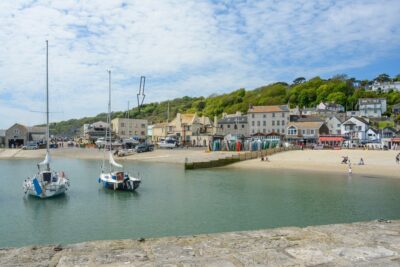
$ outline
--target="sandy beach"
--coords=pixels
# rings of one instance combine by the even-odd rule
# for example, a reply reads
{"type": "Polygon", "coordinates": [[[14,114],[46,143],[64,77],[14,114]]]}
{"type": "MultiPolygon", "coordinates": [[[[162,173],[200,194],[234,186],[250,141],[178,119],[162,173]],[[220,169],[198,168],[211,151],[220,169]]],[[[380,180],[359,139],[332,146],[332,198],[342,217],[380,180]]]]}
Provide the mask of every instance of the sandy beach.
{"type": "MultiPolygon", "coordinates": [[[[140,153],[136,153],[130,156],[120,157],[115,156],[115,159],[119,161],[145,161],[169,163],[174,163],[183,164],[187,158],[190,161],[207,161],[230,156],[238,153],[234,152],[206,152],[204,148],[192,148],[188,149],[157,149],[151,152],[140,153]]],[[[103,159],[104,151],[92,148],[85,149],[79,148],[59,148],[57,149],[52,149],[51,154],[53,158],[65,158],[88,159],[99,160],[103,159]]],[[[33,150],[9,149],[0,149],[0,159],[42,159],[45,155],[45,149],[33,150]]]]}
{"type": "Polygon", "coordinates": [[[325,172],[329,172],[348,173],[348,164],[341,164],[342,156],[348,156],[351,162],[352,170],[352,174],[359,174],[371,176],[382,176],[400,179],[400,165],[395,163],[395,157],[400,151],[384,151],[362,150],[305,150],[303,151],[292,151],[284,152],[269,156],[269,162],[264,162],[258,159],[244,161],[227,166],[228,168],[251,169],[282,169],[325,172]],[[365,165],[357,165],[361,157],[363,158],[365,165]]]}
{"type": "MultiPolygon", "coordinates": [[[[264,162],[259,159],[248,160],[223,167],[221,168],[260,169],[281,169],[311,171],[348,173],[348,165],[340,163],[343,156],[348,156],[352,164],[352,173],[366,175],[391,177],[400,179],[400,165],[395,163],[395,157],[400,151],[347,150],[305,150],[303,151],[288,151],[269,156],[269,162],[264,162]],[[359,167],[358,163],[361,157],[364,159],[365,165],[359,167]]],[[[121,158],[116,157],[117,161],[143,161],[184,164],[186,158],[190,161],[207,161],[215,159],[229,157],[238,152],[207,152],[202,148],[195,148],[193,149],[157,149],[152,152],[140,153],[121,158]]],[[[103,151],[96,149],[66,148],[59,148],[51,151],[53,158],[71,158],[101,160],[103,157],[103,151]]],[[[39,159],[43,158],[45,154],[45,150],[0,149],[0,159],[39,159]]]]}

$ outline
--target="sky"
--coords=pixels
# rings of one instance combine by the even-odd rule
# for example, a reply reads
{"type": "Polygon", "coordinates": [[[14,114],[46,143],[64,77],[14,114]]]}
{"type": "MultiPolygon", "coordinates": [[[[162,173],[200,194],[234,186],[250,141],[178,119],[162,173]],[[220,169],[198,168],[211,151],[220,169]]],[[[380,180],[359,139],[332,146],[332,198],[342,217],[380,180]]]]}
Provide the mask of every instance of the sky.
{"type": "Polygon", "coordinates": [[[45,104],[46,50],[45,41],[49,40],[49,78],[51,122],[96,115],[107,110],[108,94],[108,69],[112,70],[112,110],[125,110],[129,100],[131,106],[137,106],[136,95],[139,89],[140,76],[146,76],[145,103],[165,100],[185,96],[206,96],[232,91],[239,88],[251,89],[278,81],[290,82],[297,77],[302,76],[308,79],[317,76],[325,78],[344,73],[359,79],[372,79],[382,72],[394,76],[400,73],[400,0],[253,0],[249,1],[203,0],[89,1],[66,0],[60,1],[37,1],[1,0],[0,7],[0,129],[6,129],[16,122],[28,125],[33,125],[45,122],[45,104]]]}

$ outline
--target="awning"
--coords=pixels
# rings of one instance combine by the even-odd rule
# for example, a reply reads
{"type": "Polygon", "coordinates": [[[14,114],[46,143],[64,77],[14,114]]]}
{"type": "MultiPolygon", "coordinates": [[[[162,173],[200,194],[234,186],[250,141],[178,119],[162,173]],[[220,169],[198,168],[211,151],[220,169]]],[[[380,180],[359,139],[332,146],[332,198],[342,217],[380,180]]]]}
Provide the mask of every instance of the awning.
{"type": "Polygon", "coordinates": [[[399,142],[400,144],[400,137],[396,137],[391,139],[392,142],[397,142],[395,143],[399,142]]]}
{"type": "Polygon", "coordinates": [[[319,136],[319,141],[322,142],[343,142],[345,139],[342,137],[325,136],[324,136],[320,137],[319,136]]]}

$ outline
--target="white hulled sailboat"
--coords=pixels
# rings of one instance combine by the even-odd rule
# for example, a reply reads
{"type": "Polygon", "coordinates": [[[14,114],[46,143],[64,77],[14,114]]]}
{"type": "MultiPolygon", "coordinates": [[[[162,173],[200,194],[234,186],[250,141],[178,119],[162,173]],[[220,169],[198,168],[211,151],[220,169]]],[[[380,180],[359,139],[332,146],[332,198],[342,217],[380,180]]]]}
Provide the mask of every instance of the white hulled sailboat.
{"type": "Polygon", "coordinates": [[[112,150],[111,117],[111,70],[108,71],[109,77],[109,93],[108,114],[107,121],[108,125],[108,129],[106,131],[106,137],[105,135],[106,144],[104,147],[104,155],[108,147],[108,166],[106,166],[105,161],[105,156],[103,159],[103,163],[101,172],[97,182],[101,183],[106,188],[116,190],[133,191],[137,189],[141,183],[141,179],[132,176],[128,173],[123,171],[123,166],[115,161],[112,154],[112,150]]]}
{"type": "Polygon", "coordinates": [[[46,134],[46,154],[45,158],[42,162],[38,163],[38,173],[32,177],[30,177],[24,181],[23,185],[24,193],[41,198],[47,198],[62,194],[68,189],[70,184],[68,179],[65,175],[63,171],[58,173],[50,168],[51,158],[49,148],[49,97],[48,74],[48,42],[46,39],[46,116],[47,120],[46,125],[47,125],[46,134]]]}

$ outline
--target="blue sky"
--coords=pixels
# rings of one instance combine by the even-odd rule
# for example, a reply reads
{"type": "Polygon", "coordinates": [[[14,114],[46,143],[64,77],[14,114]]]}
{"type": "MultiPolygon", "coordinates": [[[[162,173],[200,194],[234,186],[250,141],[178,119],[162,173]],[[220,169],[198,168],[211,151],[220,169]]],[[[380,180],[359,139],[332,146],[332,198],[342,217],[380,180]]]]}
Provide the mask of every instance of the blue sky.
{"type": "Polygon", "coordinates": [[[250,89],[278,81],[290,82],[299,75],[309,78],[319,75],[324,78],[343,73],[362,79],[371,79],[383,72],[393,76],[400,73],[400,0],[312,1],[308,0],[196,1],[165,0],[161,1],[77,1],[73,0],[55,1],[16,1],[0,1],[0,128],[7,128],[15,122],[31,125],[44,122],[44,115],[33,111],[44,110],[45,84],[45,39],[50,41],[50,82],[52,121],[89,116],[106,111],[108,78],[106,70],[110,68],[113,74],[113,110],[126,109],[128,99],[134,104],[141,74],[146,76],[146,102],[159,101],[182,96],[207,96],[214,93],[228,92],[242,87],[250,89]]]}

